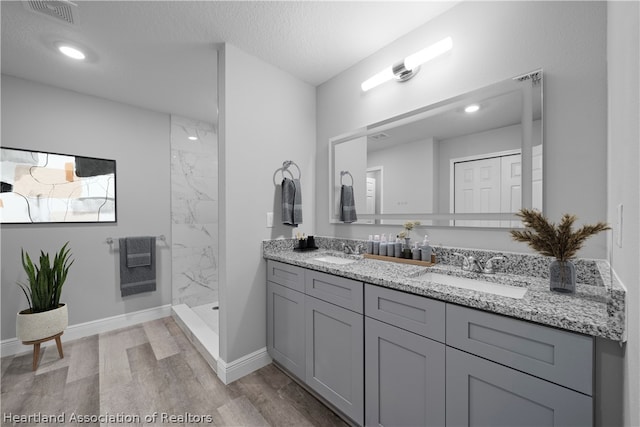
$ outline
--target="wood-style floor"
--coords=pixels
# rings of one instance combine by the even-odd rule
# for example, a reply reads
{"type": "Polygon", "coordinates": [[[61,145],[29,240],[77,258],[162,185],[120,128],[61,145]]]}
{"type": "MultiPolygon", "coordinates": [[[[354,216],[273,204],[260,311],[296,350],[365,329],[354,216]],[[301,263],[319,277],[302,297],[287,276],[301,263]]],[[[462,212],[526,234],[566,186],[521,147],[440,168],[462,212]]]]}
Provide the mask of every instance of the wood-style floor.
{"type": "Polygon", "coordinates": [[[37,372],[32,371],[32,353],[3,358],[1,362],[1,407],[2,425],[93,425],[112,426],[135,425],[156,425],[275,426],[347,426],[335,414],[273,365],[269,365],[227,386],[222,383],[182,332],[172,318],[165,318],[73,341],[63,342],[65,358],[59,359],[55,346],[45,346],[37,372]],[[65,417],[54,420],[64,422],[43,422],[46,416],[65,417]],[[31,416],[41,416],[39,420],[21,418],[31,416]],[[98,414],[102,419],[91,419],[98,414]]]}

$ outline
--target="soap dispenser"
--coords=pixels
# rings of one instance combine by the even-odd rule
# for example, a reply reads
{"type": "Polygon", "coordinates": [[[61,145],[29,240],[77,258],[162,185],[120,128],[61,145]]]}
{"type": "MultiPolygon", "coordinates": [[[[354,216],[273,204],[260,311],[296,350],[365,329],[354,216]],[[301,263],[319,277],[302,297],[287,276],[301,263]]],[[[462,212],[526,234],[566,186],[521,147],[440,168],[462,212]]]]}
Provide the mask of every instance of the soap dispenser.
{"type": "Polygon", "coordinates": [[[386,256],[387,254],[387,248],[388,244],[387,243],[387,239],[385,234],[382,234],[381,236],[381,240],[379,246],[379,251],[378,255],[382,256],[386,256]]]}
{"type": "Polygon", "coordinates": [[[429,235],[425,235],[421,248],[422,252],[421,253],[421,260],[423,261],[432,262],[432,252],[433,254],[432,248],[429,243],[428,236],[429,235]]]}
{"type": "Polygon", "coordinates": [[[394,245],[394,249],[395,257],[399,258],[403,258],[403,245],[402,241],[398,235],[397,234],[394,245]]]}
{"type": "Polygon", "coordinates": [[[394,257],[395,255],[395,239],[392,234],[389,234],[387,246],[387,253],[386,255],[390,257],[394,257]]]}
{"type": "Polygon", "coordinates": [[[368,237],[366,249],[366,253],[369,254],[373,254],[374,245],[373,240],[373,235],[369,235],[368,237]]]}
{"type": "Polygon", "coordinates": [[[380,236],[379,235],[375,235],[374,237],[373,246],[373,255],[378,255],[379,253],[380,240],[380,236]]]}
{"type": "Polygon", "coordinates": [[[418,244],[418,242],[415,242],[414,247],[411,251],[413,261],[414,260],[420,260],[421,258],[421,252],[422,252],[418,244]]]}

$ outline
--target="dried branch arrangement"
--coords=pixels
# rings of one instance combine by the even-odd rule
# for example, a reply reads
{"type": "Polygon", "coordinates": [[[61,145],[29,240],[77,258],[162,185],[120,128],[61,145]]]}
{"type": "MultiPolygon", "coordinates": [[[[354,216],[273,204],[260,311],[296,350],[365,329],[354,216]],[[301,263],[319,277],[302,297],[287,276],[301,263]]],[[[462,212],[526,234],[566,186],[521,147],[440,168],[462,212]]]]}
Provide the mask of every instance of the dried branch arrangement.
{"type": "Polygon", "coordinates": [[[531,209],[521,209],[516,215],[521,218],[526,230],[511,230],[511,234],[514,240],[527,243],[533,249],[543,255],[555,257],[558,261],[566,261],[575,257],[577,253],[582,247],[587,238],[600,232],[611,229],[606,223],[602,222],[592,225],[585,225],[574,232],[572,226],[577,219],[576,215],[564,214],[558,225],[549,221],[541,212],[531,209]]]}

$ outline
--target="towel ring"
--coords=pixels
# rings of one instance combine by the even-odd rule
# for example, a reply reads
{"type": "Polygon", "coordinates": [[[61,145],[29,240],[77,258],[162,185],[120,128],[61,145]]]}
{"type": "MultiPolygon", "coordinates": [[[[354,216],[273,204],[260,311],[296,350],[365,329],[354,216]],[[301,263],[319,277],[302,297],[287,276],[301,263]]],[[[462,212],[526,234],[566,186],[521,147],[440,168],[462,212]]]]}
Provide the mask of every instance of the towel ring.
{"type": "Polygon", "coordinates": [[[301,171],[299,167],[296,163],[291,160],[287,160],[283,162],[283,164],[282,169],[284,174],[284,171],[288,171],[292,176],[293,178],[293,175],[290,170],[289,172],[289,168],[291,165],[295,166],[298,171],[298,178],[296,179],[300,179],[301,177],[301,171]]]}
{"type": "Polygon", "coordinates": [[[341,178],[341,185],[344,185],[343,180],[344,176],[347,175],[351,178],[351,184],[353,187],[354,181],[353,177],[349,171],[342,171],[340,172],[341,178]]]}

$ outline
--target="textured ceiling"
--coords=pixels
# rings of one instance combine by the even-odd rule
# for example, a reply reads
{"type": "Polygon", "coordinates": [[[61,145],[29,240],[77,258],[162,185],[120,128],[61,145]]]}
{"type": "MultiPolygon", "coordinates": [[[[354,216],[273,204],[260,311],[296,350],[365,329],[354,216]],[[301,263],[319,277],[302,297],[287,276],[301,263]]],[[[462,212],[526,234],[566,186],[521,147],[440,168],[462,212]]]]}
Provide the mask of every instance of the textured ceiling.
{"type": "Polygon", "coordinates": [[[401,2],[397,1],[286,1],[282,2],[262,1],[159,1],[79,1],[76,9],[79,19],[75,25],[69,25],[26,9],[22,1],[1,1],[0,5],[2,17],[2,73],[138,106],[157,111],[176,114],[195,119],[216,122],[216,44],[227,42],[313,85],[322,83],[455,5],[455,1],[434,2],[430,1],[401,2]],[[92,52],[91,60],[84,63],[71,62],[54,51],[52,44],[60,40],[69,40],[85,46],[92,52]]]}

